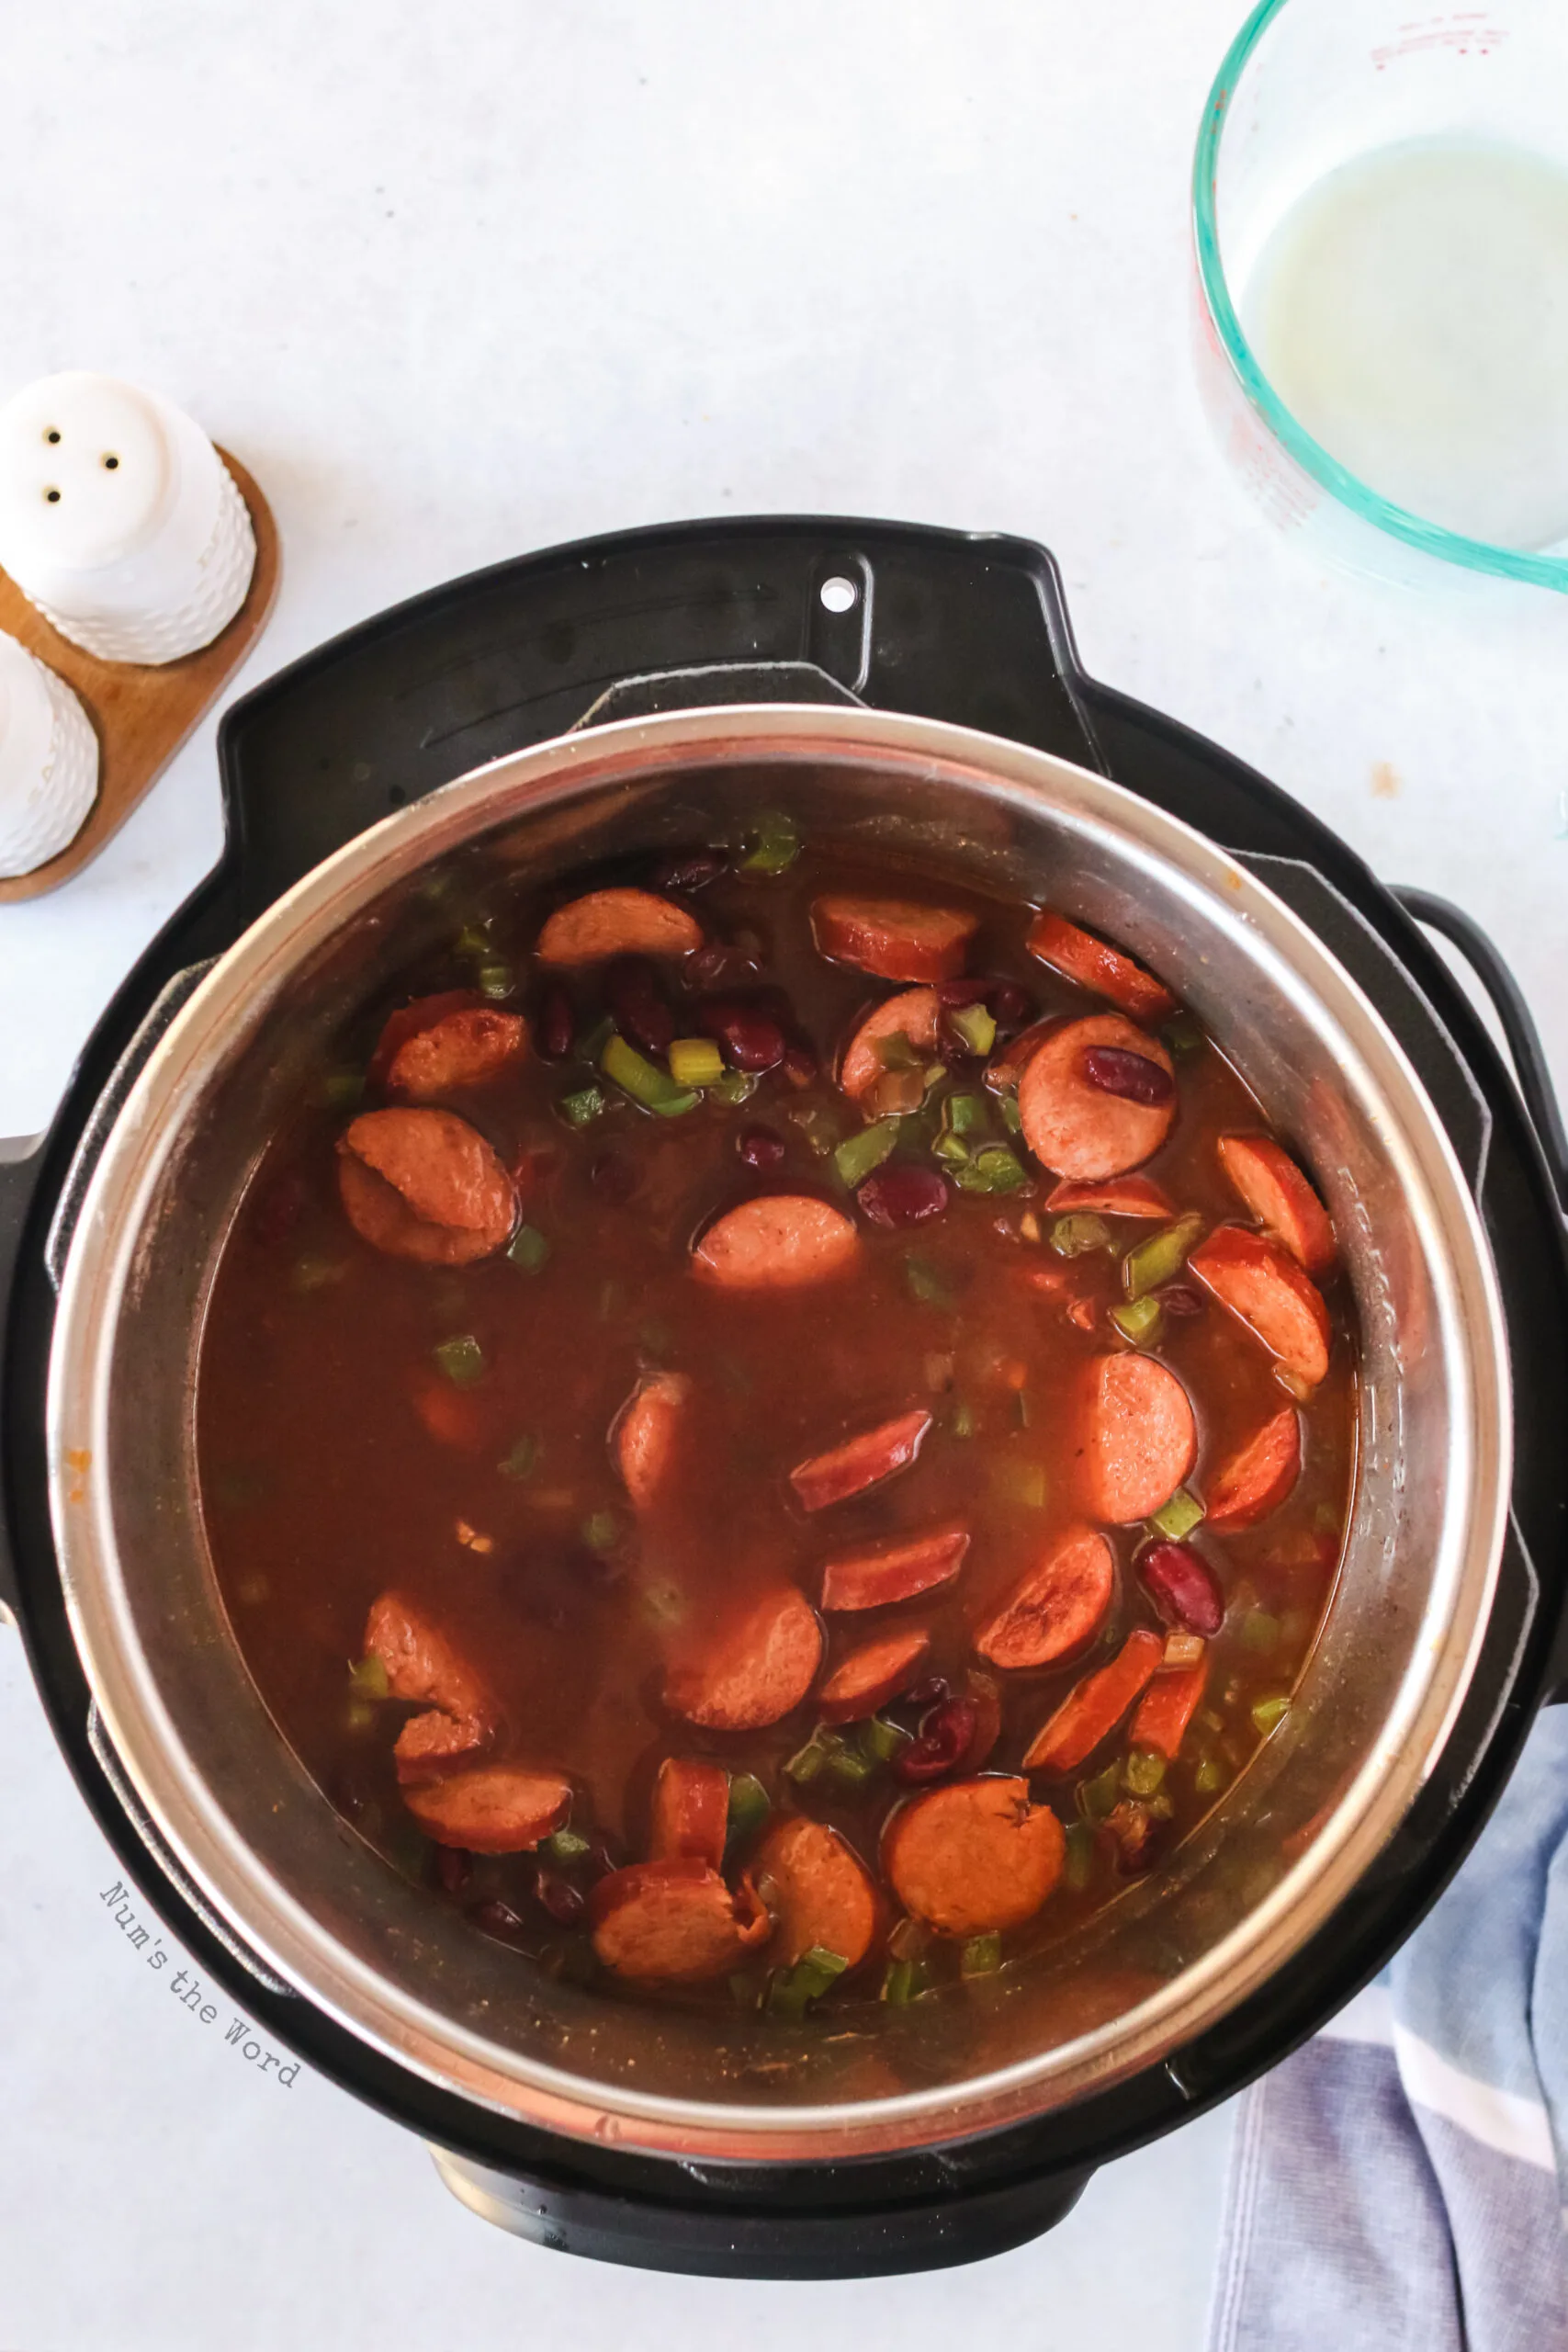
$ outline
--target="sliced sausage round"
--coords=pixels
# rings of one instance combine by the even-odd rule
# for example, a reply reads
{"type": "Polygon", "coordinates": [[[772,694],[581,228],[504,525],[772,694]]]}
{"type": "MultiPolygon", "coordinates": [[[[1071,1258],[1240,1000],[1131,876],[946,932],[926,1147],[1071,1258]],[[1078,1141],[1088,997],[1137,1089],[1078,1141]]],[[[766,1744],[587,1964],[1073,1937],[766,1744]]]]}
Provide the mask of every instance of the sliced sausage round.
{"type": "Polygon", "coordinates": [[[771,1955],[779,1965],[791,1966],[815,1948],[833,1952],[851,1969],[858,1965],[870,1948],[878,1925],[878,1902],[874,1881],[846,1838],[825,1823],[799,1815],[775,1826],[763,1839],[752,1866],[758,1891],[777,1923],[771,1955]]]}
{"type": "Polygon", "coordinates": [[[1327,1374],[1331,1329],[1325,1302],[1309,1276],[1280,1244],[1240,1227],[1223,1226],[1212,1232],[1188,1260],[1188,1270],[1247,1326],[1291,1374],[1309,1388],[1317,1385],[1327,1374]]]}
{"type": "Polygon", "coordinates": [[[1235,1531],[1252,1526],[1288,1498],[1300,1475],[1302,1457],[1300,1424],[1294,1408],[1287,1407],[1273,1416],[1220,1466],[1209,1487],[1205,1514],[1207,1526],[1235,1531]]]}
{"type": "Polygon", "coordinates": [[[386,1074],[386,1090],[406,1102],[432,1102],[460,1090],[486,1085],[522,1064],[529,1050],[526,1025],[521,1016],[488,1007],[456,1010],[410,1036],[395,1052],[386,1074]]]}
{"type": "Polygon", "coordinates": [[[1109,1543],[1096,1529],[1081,1524],[1070,1528],[1047,1546],[1036,1564],[1017,1583],[995,1614],[975,1634],[976,1651],[998,1667],[1010,1669],[1039,1668],[1076,1651],[1098,1633],[1109,1611],[1115,1587],[1115,1561],[1109,1543]]]}
{"type": "Polygon", "coordinates": [[[1137,1022],[1150,1023],[1167,1020],[1179,1010],[1179,1001],[1168,988],[1123,951],[1047,909],[1037,917],[1028,938],[1029,950],[1042,961],[1087,989],[1101,995],[1137,1022]]]}
{"type": "Polygon", "coordinates": [[[967,1527],[953,1523],[913,1537],[901,1537],[840,1555],[824,1565],[821,1605],[829,1611],[860,1611],[905,1600],[951,1580],[960,1570],[971,1539],[967,1527]]]}
{"type": "Polygon", "coordinates": [[[481,1749],[495,1734],[500,1712],[483,1677],[420,1604],[394,1589],[378,1595],[368,1614],[364,1637],[364,1655],[378,1657],[385,1670],[390,1697],[428,1709],[403,1725],[393,1749],[400,1779],[434,1778],[481,1749]]]}
{"type": "Polygon", "coordinates": [[[963,969],[968,945],[978,927],[978,917],[966,911],[908,901],[829,893],[815,899],[811,911],[812,933],[820,954],[886,978],[912,982],[933,982],[955,978],[963,969]]]}
{"type": "Polygon", "coordinates": [[[384,1087],[398,1052],[410,1040],[454,1013],[481,1008],[487,1001],[479,991],[466,989],[439,992],[421,998],[394,1011],[386,1020],[367,1069],[367,1080],[374,1086],[384,1087]]]}
{"type": "Polygon", "coordinates": [[[1151,1105],[1104,1091],[1091,1082],[1082,1067],[1085,1051],[1099,1047],[1135,1054],[1174,1080],[1174,1066],[1162,1043],[1119,1014],[1093,1015],[1059,1025],[1034,1049],[1019,1080],[1018,1103],[1024,1138],[1041,1165],[1064,1177],[1091,1182],[1124,1173],[1150,1158],[1167,1139],[1177,1114],[1177,1098],[1151,1105]]]}
{"type": "Polygon", "coordinates": [[[882,1867],[906,1911],[944,1936],[964,1938],[1016,1928],[1037,1912],[1056,1885],[1064,1866],[1066,1841],[1062,1825],[1049,1807],[1032,1805],[1025,1780],[999,1775],[951,1783],[913,1799],[892,1815],[882,1841],[882,1867]]]}
{"type": "Polygon", "coordinates": [[[1068,1771],[1079,1766],[1114,1728],[1162,1664],[1165,1646],[1163,1637],[1144,1627],[1132,1631],[1114,1660],[1081,1679],[1044,1724],[1024,1757],[1025,1770],[1068,1771]]]}
{"type": "Polygon", "coordinates": [[[924,1628],[912,1628],[866,1642],[852,1652],[836,1666],[818,1692],[818,1705],[822,1720],[829,1724],[862,1720],[914,1684],[930,1647],[930,1636],[924,1628]]]}
{"type": "Polygon", "coordinates": [[[716,1287],[748,1290],[793,1289],[814,1284],[848,1272],[856,1262],[862,1244],[853,1221],[829,1203],[810,1195],[780,1194],[758,1197],[729,1210],[708,1227],[693,1252],[693,1271],[699,1279],[716,1287]]]}
{"type": "Polygon", "coordinates": [[[698,1858],[680,1857],[641,1863],[608,1874],[595,1883],[588,1900],[593,1948],[600,1961],[616,1973],[637,1982],[700,1983],[731,1970],[772,1934],[772,1923],[765,1908],[732,1893],[719,1874],[698,1858]]]}
{"type": "Polygon", "coordinates": [[[720,1765],[698,1758],[666,1758],[660,1767],[653,1796],[649,1851],[652,1860],[686,1856],[698,1858],[715,1870],[721,1869],[727,1839],[730,1774],[720,1765]]]}
{"type": "Polygon", "coordinates": [[[612,1442],[615,1464],[634,1509],[642,1513],[653,1510],[665,1491],[673,1468],[683,1429],[688,1421],[694,1385],[685,1374],[665,1372],[650,1375],[639,1385],[612,1427],[612,1442]]]}
{"type": "Polygon", "coordinates": [[[1055,1186],[1043,1205],[1049,1214],[1086,1213],[1157,1221],[1175,1218],[1175,1204],[1160,1186],[1144,1176],[1129,1175],[1096,1182],[1064,1180],[1055,1186]]]}
{"type": "Polygon", "coordinates": [[[858,1100],[874,1087],[886,1068],[880,1048],[887,1038],[902,1035],[917,1053],[928,1057],[936,1046],[940,1014],[940,1001],[935,988],[918,988],[900,992],[875,1008],[859,1025],[845,1050],[840,1069],[840,1083],[844,1091],[858,1100]]]}
{"type": "Polygon", "coordinates": [[[492,1254],[506,1243],[516,1219],[516,1187],[491,1148],[468,1122],[449,1112],[430,1108],[394,1108],[362,1114],[338,1140],[340,1191],[347,1216],[364,1238],[388,1253],[430,1263],[465,1263],[492,1254]]]}
{"type": "Polygon", "coordinates": [[[403,1799],[410,1812],[435,1842],[478,1853],[508,1854],[531,1850],[565,1822],[571,1805],[572,1788],[559,1774],[516,1766],[495,1765],[456,1773],[426,1786],[406,1789],[403,1799]]]}
{"type": "Polygon", "coordinates": [[[1121,1525],[1146,1519],[1164,1505],[1190,1473],[1197,1454],[1197,1431],[1192,1408],[1182,1385],[1166,1366],[1145,1353],[1102,1354],[1089,1366],[1079,1468],[1085,1510],[1092,1519],[1121,1525]]]}
{"type": "Polygon", "coordinates": [[[1337,1252],[1333,1225],[1317,1193],[1291,1156],[1269,1136],[1231,1134],[1218,1139],[1217,1152],[1224,1172],[1252,1214],[1312,1275],[1323,1272],[1332,1265],[1337,1252]]]}
{"type": "Polygon", "coordinates": [[[663,897],[635,888],[611,888],[590,893],[552,912],[540,932],[536,951],[540,963],[554,968],[575,968],[623,956],[680,957],[704,945],[703,927],[690,912],[663,897]]]}
{"type": "Polygon", "coordinates": [[[863,1492],[913,1464],[933,1422],[930,1410],[917,1408],[846,1440],[841,1445],[800,1464],[790,1474],[790,1482],[804,1510],[816,1511],[863,1492]]]}
{"type": "Polygon", "coordinates": [[[1177,1756],[1189,1725],[1205,1692],[1209,1671],[1208,1652],[1191,1668],[1159,1670],[1148,1684],[1132,1719],[1129,1736],[1132,1747],[1156,1751],[1168,1761],[1177,1756]]]}
{"type": "Polygon", "coordinates": [[[771,1596],[694,1655],[678,1660],[667,1677],[664,1697],[671,1712],[687,1721],[712,1729],[732,1731],[759,1729],[778,1722],[800,1704],[809,1690],[820,1663],[823,1634],[815,1612],[802,1593],[791,1586],[771,1596]]]}

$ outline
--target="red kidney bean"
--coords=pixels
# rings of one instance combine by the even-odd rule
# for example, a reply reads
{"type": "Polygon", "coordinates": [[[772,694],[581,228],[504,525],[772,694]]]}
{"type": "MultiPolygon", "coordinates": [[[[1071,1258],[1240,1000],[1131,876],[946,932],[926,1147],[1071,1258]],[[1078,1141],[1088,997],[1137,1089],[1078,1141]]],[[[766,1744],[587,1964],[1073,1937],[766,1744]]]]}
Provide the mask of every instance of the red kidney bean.
{"type": "Polygon", "coordinates": [[[728,868],[728,859],[720,852],[709,849],[699,849],[669,856],[656,866],[650,878],[650,888],[657,891],[694,892],[707,886],[728,868]]]}
{"type": "Polygon", "coordinates": [[[700,991],[724,986],[741,986],[757,974],[757,961],[742,947],[726,943],[714,943],[693,952],[684,958],[682,968],[686,982],[694,990],[700,991]]]}
{"type": "Polygon", "coordinates": [[[767,1127],[757,1125],[744,1128],[737,1138],[737,1148],[743,1163],[758,1171],[778,1167],[786,1154],[784,1141],[767,1127]]]}
{"type": "Polygon", "coordinates": [[[1164,1538],[1146,1546],[1136,1558],[1137,1575],[1165,1624],[1210,1638],[1219,1632],[1225,1614],[1224,1594],[1212,1568],[1190,1545],[1164,1538]]]}
{"type": "Polygon", "coordinates": [[[511,1942],[522,1940],[527,1934],[526,1923],[512,1905],[498,1897],[472,1905],[468,1915],[474,1924],[488,1935],[511,1942]]]}
{"type": "Polygon", "coordinates": [[[817,1078],[818,1067],[815,1057],[807,1048],[792,1046],[786,1049],[783,1064],[784,1073],[789,1083],[797,1089],[804,1089],[817,1078]]]}
{"type": "Polygon", "coordinates": [[[434,1870],[438,1885],[447,1894],[456,1895],[468,1884],[472,1873],[471,1856],[463,1849],[438,1845],[434,1852],[434,1870]]]}
{"type": "Polygon", "coordinates": [[[676,1033],[674,1015],[661,995],[651,966],[642,958],[623,958],[611,965],[605,978],[605,999],[620,1030],[646,1053],[660,1055],[666,1052],[676,1033]]]}
{"type": "Polygon", "coordinates": [[[1004,980],[995,984],[987,998],[988,1006],[1001,1031],[1015,1030],[1023,1026],[1033,1017],[1033,1004],[1027,991],[1016,982],[1004,980]]]}
{"type": "Polygon", "coordinates": [[[589,1172],[590,1183],[599,1196],[614,1206],[625,1206],[637,1191],[638,1181],[637,1170],[631,1162],[616,1153],[604,1153],[592,1161],[589,1172]]]}
{"type": "Polygon", "coordinates": [[[722,999],[698,1007],[696,1018],[702,1034],[721,1043],[733,1065],[743,1071],[761,1072],[774,1068],[785,1058],[786,1042],[783,1030],[774,1020],[747,1005],[722,999]]]}
{"type": "Polygon", "coordinates": [[[936,983],[936,991],[940,1004],[945,1007],[963,1007],[987,1001],[990,984],[983,979],[959,978],[936,983]]]}
{"type": "Polygon", "coordinates": [[[893,1776],[905,1785],[919,1785],[938,1779],[953,1769],[966,1755],[973,1741],[976,1724],[976,1707],[972,1700],[952,1696],[931,1710],[922,1720],[918,1736],[892,1760],[893,1776]]]}
{"type": "Polygon", "coordinates": [[[1156,1299],[1168,1314],[1179,1318],[1199,1317],[1207,1311],[1203,1295],[1193,1284],[1174,1282],[1155,1292],[1156,1299]]]}
{"type": "Polygon", "coordinates": [[[879,1169],[864,1180],[856,1192],[856,1200],[863,1214],[875,1224],[895,1228],[917,1223],[941,1214],[949,1204],[949,1192],[945,1179],[934,1170],[908,1164],[879,1169]]]}
{"type": "Polygon", "coordinates": [[[1080,1057],[1081,1073],[1089,1083],[1109,1094],[1153,1107],[1170,1102],[1176,1091],[1173,1078],[1158,1064],[1143,1055],[1119,1047],[1093,1046],[1084,1048],[1080,1057]]]}
{"type": "Polygon", "coordinates": [[[928,1710],[947,1699],[950,1687],[946,1678],[933,1674],[923,1679],[898,1702],[899,1707],[928,1710]]]}
{"type": "Polygon", "coordinates": [[[575,1017],[570,998],[562,987],[553,986],[545,992],[536,1027],[537,1048],[547,1058],[562,1059],[571,1053],[575,1035],[575,1017]]]}
{"type": "Polygon", "coordinates": [[[576,1926],[582,1917],[585,1907],[585,1898],[577,1887],[557,1871],[541,1866],[536,1874],[536,1893],[538,1900],[552,1918],[564,1927],[576,1926]]]}

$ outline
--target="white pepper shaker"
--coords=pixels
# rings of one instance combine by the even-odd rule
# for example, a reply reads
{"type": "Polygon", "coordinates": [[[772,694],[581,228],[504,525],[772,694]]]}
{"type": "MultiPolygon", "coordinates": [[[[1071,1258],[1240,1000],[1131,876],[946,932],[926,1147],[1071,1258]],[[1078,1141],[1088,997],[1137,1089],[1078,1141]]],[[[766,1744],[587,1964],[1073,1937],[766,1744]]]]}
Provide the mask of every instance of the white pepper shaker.
{"type": "Polygon", "coordinates": [[[66,683],[9,635],[0,634],[0,880],[28,874],[62,852],[77,834],[93,807],[98,785],[98,744],[93,726],[78,698],[66,683]]]}
{"type": "Polygon", "coordinates": [[[0,566],[62,636],[105,661],[145,664],[168,662],[210,643],[239,612],[255,563],[255,540],[245,503],[209,441],[194,421],[152,391],[102,375],[78,370],[40,379],[0,407],[0,566]]]}

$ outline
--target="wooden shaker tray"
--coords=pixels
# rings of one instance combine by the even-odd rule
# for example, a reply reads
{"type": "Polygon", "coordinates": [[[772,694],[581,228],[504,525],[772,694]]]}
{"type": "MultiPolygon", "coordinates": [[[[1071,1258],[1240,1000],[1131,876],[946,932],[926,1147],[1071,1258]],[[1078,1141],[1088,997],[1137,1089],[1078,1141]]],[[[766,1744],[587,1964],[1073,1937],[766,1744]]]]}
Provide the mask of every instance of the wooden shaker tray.
{"type": "Polygon", "coordinates": [[[220,448],[218,453],[239,489],[251,516],[256,545],[256,562],[243,605],[223,631],[209,646],[164,665],[152,666],[103,662],[60,635],[4,571],[0,570],[0,629],[15,638],[68,683],[84,704],[99,740],[98,795],[81,830],[61,853],[26,875],[0,881],[0,903],[31,899],[59,888],[92,861],[130,816],[248,653],[265,623],[279,586],[280,552],[276,526],[259,487],[237,459],[220,448]]]}

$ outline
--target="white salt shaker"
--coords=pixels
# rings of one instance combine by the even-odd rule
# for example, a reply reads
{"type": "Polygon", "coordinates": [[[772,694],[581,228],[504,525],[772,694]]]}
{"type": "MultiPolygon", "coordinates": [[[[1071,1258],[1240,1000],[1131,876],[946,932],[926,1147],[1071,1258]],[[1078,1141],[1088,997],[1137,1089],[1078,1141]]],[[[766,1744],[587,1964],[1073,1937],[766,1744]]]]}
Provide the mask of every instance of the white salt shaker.
{"type": "Polygon", "coordinates": [[[0,566],[62,635],[105,661],[147,664],[168,662],[209,644],[237,614],[249,586],[257,551],[249,514],[235,485],[200,426],[157,394],[106,376],[77,369],[39,379],[0,407],[0,566]]]}
{"type": "Polygon", "coordinates": [[[9,635],[0,634],[0,880],[27,875],[62,851],[78,832],[92,808],[98,784],[98,744],[91,721],[72,688],[9,635]]]}

